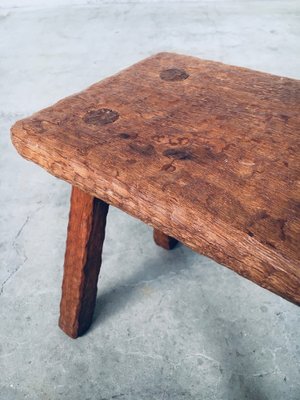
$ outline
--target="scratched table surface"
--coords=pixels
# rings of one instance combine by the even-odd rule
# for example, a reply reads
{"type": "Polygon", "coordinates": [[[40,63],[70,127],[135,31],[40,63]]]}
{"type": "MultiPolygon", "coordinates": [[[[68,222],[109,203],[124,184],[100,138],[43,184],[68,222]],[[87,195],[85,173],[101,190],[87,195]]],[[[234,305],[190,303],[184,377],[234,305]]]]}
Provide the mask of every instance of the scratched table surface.
{"type": "Polygon", "coordinates": [[[24,157],[37,163],[54,175],[108,202],[185,243],[192,248],[233,269],[238,273],[296,303],[300,303],[299,238],[300,225],[299,212],[300,200],[299,161],[300,81],[170,53],[160,53],[51,106],[16,124],[12,131],[13,143],[24,157]]]}

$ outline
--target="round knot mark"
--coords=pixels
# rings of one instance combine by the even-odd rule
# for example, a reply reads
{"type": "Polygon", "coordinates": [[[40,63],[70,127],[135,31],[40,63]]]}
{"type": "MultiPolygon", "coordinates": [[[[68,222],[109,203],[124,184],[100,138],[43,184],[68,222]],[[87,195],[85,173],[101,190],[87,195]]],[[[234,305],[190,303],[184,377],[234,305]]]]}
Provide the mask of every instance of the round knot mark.
{"type": "Polygon", "coordinates": [[[162,171],[173,172],[177,169],[176,168],[174,165],[170,164],[166,164],[164,165],[163,165],[161,169],[162,171]]]}
{"type": "Polygon", "coordinates": [[[119,114],[115,111],[106,108],[102,108],[102,109],[90,111],[85,115],[83,119],[85,123],[95,125],[104,125],[109,124],[114,122],[119,118],[119,114]]]}
{"type": "Polygon", "coordinates": [[[161,79],[167,81],[181,81],[186,79],[190,76],[189,75],[185,70],[177,68],[172,68],[170,69],[166,69],[162,71],[161,70],[160,77],[161,79]]]}

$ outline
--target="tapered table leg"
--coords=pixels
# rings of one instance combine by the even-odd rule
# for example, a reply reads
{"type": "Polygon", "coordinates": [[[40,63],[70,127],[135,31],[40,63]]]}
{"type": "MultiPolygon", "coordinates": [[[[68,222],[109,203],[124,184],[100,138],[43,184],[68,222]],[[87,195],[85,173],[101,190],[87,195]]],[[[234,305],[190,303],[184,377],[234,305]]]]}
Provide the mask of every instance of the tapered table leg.
{"type": "Polygon", "coordinates": [[[101,260],[102,250],[105,233],[106,218],[108,210],[108,204],[99,199],[95,198],[75,187],[72,187],[71,202],[64,267],[64,274],[62,288],[62,296],[60,306],[60,313],[59,326],[65,333],[73,338],[77,337],[84,333],[89,327],[92,321],[93,313],[95,305],[97,292],[97,282],[101,264],[101,260]]]}
{"type": "Polygon", "coordinates": [[[153,233],[153,237],[156,244],[161,247],[167,250],[170,250],[174,248],[178,242],[177,240],[171,237],[156,229],[154,229],[153,233]]]}

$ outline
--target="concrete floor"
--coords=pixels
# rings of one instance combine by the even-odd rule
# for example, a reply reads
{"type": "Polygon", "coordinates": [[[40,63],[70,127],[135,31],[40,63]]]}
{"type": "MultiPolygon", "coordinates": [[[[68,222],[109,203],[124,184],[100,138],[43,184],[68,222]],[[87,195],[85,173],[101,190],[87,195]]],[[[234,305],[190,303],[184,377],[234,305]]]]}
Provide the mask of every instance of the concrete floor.
{"type": "Polygon", "coordinates": [[[120,2],[76,1],[77,6],[70,7],[67,0],[60,2],[33,1],[1,0],[0,5],[0,194],[0,400],[31,399],[109,400],[192,399],[244,400],[300,400],[300,315],[297,307],[242,278],[225,268],[181,245],[172,252],[166,252],[154,245],[150,228],[116,209],[110,210],[95,320],[89,333],[75,341],[64,335],[57,326],[70,187],[17,155],[10,142],[9,129],[14,121],[125,67],[142,58],[162,50],[176,51],[292,77],[300,78],[300,1],[208,1],[174,2],[126,1],[120,2]]]}

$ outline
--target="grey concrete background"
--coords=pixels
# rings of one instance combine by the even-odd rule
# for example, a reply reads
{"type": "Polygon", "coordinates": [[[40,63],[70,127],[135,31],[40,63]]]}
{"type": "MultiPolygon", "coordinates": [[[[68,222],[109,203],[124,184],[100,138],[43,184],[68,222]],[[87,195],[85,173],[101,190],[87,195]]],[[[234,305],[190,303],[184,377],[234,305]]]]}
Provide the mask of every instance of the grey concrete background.
{"type": "Polygon", "coordinates": [[[71,1],[0,0],[0,256],[0,400],[41,399],[103,400],[202,399],[300,400],[299,336],[300,320],[298,308],[182,245],[170,253],[153,245],[151,229],[116,209],[110,210],[95,320],[89,333],[75,341],[64,335],[57,327],[57,322],[70,190],[69,185],[54,178],[38,167],[20,158],[10,144],[9,129],[14,121],[42,108],[153,53],[164,50],[180,52],[296,78],[300,78],[300,1],[115,1],[71,1]]]}

